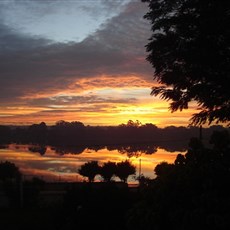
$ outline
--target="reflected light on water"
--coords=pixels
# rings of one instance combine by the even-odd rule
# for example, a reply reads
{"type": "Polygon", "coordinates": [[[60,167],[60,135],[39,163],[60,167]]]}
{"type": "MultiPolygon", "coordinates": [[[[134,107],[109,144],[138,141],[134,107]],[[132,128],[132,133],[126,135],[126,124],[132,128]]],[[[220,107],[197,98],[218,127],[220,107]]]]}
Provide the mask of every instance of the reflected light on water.
{"type": "MultiPolygon", "coordinates": [[[[100,166],[107,161],[120,162],[128,159],[136,168],[136,176],[139,176],[140,173],[147,177],[151,178],[155,178],[154,170],[155,166],[164,160],[169,163],[173,163],[176,157],[179,152],[169,152],[163,149],[158,148],[154,154],[147,154],[140,152],[137,154],[133,154],[123,151],[122,152],[118,149],[108,150],[105,146],[101,149],[97,150],[86,148],[79,154],[66,153],[64,154],[57,153],[54,148],[47,147],[45,153],[43,154],[33,151],[34,152],[29,151],[30,146],[26,145],[9,145],[8,148],[0,149],[0,161],[9,161],[13,163],[19,168],[25,179],[29,179],[34,177],[38,177],[47,181],[82,181],[85,179],[80,175],[78,173],[78,169],[84,164],[89,161],[98,161],[100,166]]],[[[131,175],[128,179],[128,183],[133,183],[136,181],[131,175]]]]}

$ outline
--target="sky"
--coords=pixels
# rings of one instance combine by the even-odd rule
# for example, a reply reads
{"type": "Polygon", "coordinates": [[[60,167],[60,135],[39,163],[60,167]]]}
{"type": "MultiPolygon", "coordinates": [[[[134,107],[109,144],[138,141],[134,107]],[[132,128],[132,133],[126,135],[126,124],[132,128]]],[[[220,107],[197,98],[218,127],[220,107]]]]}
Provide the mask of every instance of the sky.
{"type": "Polygon", "coordinates": [[[153,68],[146,60],[147,55],[145,47],[151,34],[151,25],[143,17],[148,10],[147,5],[139,0],[10,0],[0,0],[0,124],[26,125],[34,123],[46,122],[49,126],[60,120],[82,122],[86,125],[117,125],[125,123],[129,120],[138,121],[142,123],[152,123],[160,127],[173,125],[178,126],[188,126],[191,115],[196,112],[195,105],[183,112],[176,112],[172,113],[168,110],[169,102],[150,95],[152,87],[158,85],[153,79],[153,68]]]}

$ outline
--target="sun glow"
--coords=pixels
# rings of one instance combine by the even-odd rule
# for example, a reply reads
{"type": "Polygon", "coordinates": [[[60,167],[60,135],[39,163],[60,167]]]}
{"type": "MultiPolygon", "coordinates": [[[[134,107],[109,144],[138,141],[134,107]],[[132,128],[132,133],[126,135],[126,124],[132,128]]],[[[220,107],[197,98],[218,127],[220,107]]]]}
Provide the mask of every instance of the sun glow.
{"type": "Polygon", "coordinates": [[[188,125],[188,117],[195,111],[189,110],[183,112],[179,112],[171,114],[168,109],[168,102],[162,100],[157,97],[150,96],[151,89],[150,88],[151,83],[137,76],[122,76],[114,77],[102,75],[103,76],[81,79],[72,83],[64,90],[53,89],[51,92],[43,92],[31,94],[31,92],[20,98],[20,103],[14,102],[14,104],[0,107],[0,124],[28,124],[44,122],[48,124],[54,124],[57,120],[74,121],[78,121],[82,122],[86,125],[117,125],[125,123],[129,120],[139,120],[142,124],[151,123],[162,127],[168,125],[188,125]]]}

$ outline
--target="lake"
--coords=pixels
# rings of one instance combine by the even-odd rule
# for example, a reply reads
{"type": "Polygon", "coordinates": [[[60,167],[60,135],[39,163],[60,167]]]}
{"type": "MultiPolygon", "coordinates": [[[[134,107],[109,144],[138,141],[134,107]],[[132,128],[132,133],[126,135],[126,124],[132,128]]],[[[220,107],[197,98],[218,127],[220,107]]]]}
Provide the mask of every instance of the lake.
{"type": "MultiPolygon", "coordinates": [[[[85,146],[55,147],[48,146],[26,145],[11,144],[7,146],[1,146],[0,151],[0,161],[9,161],[15,164],[19,169],[23,175],[23,178],[28,180],[34,177],[38,177],[47,181],[82,181],[85,179],[80,175],[78,173],[78,169],[84,164],[89,161],[98,161],[100,166],[107,161],[120,162],[128,159],[136,168],[136,176],[142,174],[146,177],[153,178],[155,177],[154,170],[155,166],[164,160],[169,163],[173,163],[178,153],[184,154],[186,151],[169,151],[155,146],[151,144],[139,145],[133,145],[93,146],[89,147],[85,146]]],[[[136,177],[130,176],[128,179],[128,183],[137,183],[136,177]]],[[[95,180],[99,180],[101,179],[98,175],[95,180]]],[[[114,178],[114,180],[118,180],[118,178],[114,178]]]]}

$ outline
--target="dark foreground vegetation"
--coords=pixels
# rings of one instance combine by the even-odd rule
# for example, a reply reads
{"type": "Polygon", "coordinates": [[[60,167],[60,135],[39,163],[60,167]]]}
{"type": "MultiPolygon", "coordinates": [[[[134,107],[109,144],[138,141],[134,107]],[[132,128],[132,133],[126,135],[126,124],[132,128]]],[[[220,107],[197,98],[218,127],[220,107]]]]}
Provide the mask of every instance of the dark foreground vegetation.
{"type": "Polygon", "coordinates": [[[88,229],[92,228],[101,229],[126,229],[125,224],[125,214],[137,198],[137,194],[131,191],[125,184],[111,183],[57,183],[59,184],[49,183],[42,184],[37,181],[27,182],[24,185],[24,195],[23,206],[20,206],[20,202],[18,203],[11,200],[10,207],[0,208],[1,224],[1,229],[40,229],[47,228],[51,230],[72,229],[88,229]]]}
{"type": "Polygon", "coordinates": [[[155,170],[157,178],[145,184],[141,193],[140,201],[128,212],[127,219],[128,226],[132,229],[184,229],[188,230],[197,229],[230,229],[230,223],[230,153],[229,144],[230,146],[229,132],[214,132],[210,140],[213,146],[212,148],[205,148],[200,140],[195,138],[191,139],[188,150],[185,156],[179,154],[175,160],[174,164],[162,163],[156,166],[155,170]]]}
{"type": "Polygon", "coordinates": [[[51,230],[68,229],[87,229],[91,228],[110,229],[126,229],[125,224],[125,216],[127,211],[137,199],[137,192],[130,189],[126,183],[122,182],[110,182],[112,181],[94,183],[90,182],[67,183],[63,182],[49,183],[35,177],[28,181],[22,180],[23,176],[15,165],[10,162],[0,162],[0,207],[1,229],[38,229],[47,228],[51,230]]]}
{"type": "MultiPolygon", "coordinates": [[[[0,164],[1,205],[0,209],[1,229],[38,229],[47,228],[51,230],[68,229],[84,229],[149,230],[190,230],[199,229],[226,230],[230,229],[230,139],[228,129],[213,132],[209,140],[210,147],[206,146],[202,140],[202,136],[190,139],[186,155],[179,154],[173,164],[163,162],[154,168],[157,178],[151,179],[140,176],[140,186],[136,189],[130,189],[124,182],[120,187],[118,183],[109,182],[103,183],[59,184],[55,187],[36,179],[30,182],[22,182],[20,174],[16,166],[8,162],[4,162],[0,164]],[[10,168],[10,173],[4,173],[10,168]]],[[[147,46],[148,55],[147,60],[154,66],[154,77],[161,85],[153,88],[152,95],[160,95],[163,99],[171,100],[170,111],[187,109],[190,102],[195,100],[200,107],[200,112],[193,115],[191,122],[196,125],[210,124],[214,121],[229,123],[230,117],[229,71],[230,61],[229,43],[230,39],[229,23],[230,15],[230,2],[209,0],[200,1],[192,0],[175,1],[155,0],[141,0],[149,5],[149,11],[145,16],[151,23],[152,35],[147,46]]],[[[159,137],[166,138],[167,134],[153,125],[140,126],[139,122],[130,122],[126,125],[106,128],[92,127],[85,127],[81,122],[70,123],[61,121],[49,129],[45,123],[33,125],[26,129],[18,128],[13,131],[8,127],[1,127],[1,143],[12,142],[50,144],[64,143],[65,144],[90,142],[97,144],[103,139],[108,143],[133,141],[135,143],[145,140],[152,141],[159,137]]],[[[170,129],[178,136],[181,130],[184,136],[187,132],[187,128],[170,129]]]]}
{"type": "Polygon", "coordinates": [[[103,229],[163,229],[210,229],[226,230],[230,228],[230,154],[230,137],[228,130],[214,131],[210,138],[210,148],[205,147],[200,139],[192,138],[189,143],[189,147],[185,155],[178,154],[174,164],[163,162],[156,166],[154,170],[157,176],[154,180],[140,176],[139,181],[139,186],[135,188],[128,187],[125,182],[113,182],[104,180],[108,182],[56,183],[48,183],[36,178],[30,181],[22,181],[19,169],[13,164],[9,162],[1,162],[0,167],[1,203],[0,212],[2,220],[0,225],[5,229],[39,229],[46,226],[50,229],[87,229],[92,227],[103,229]]]}

